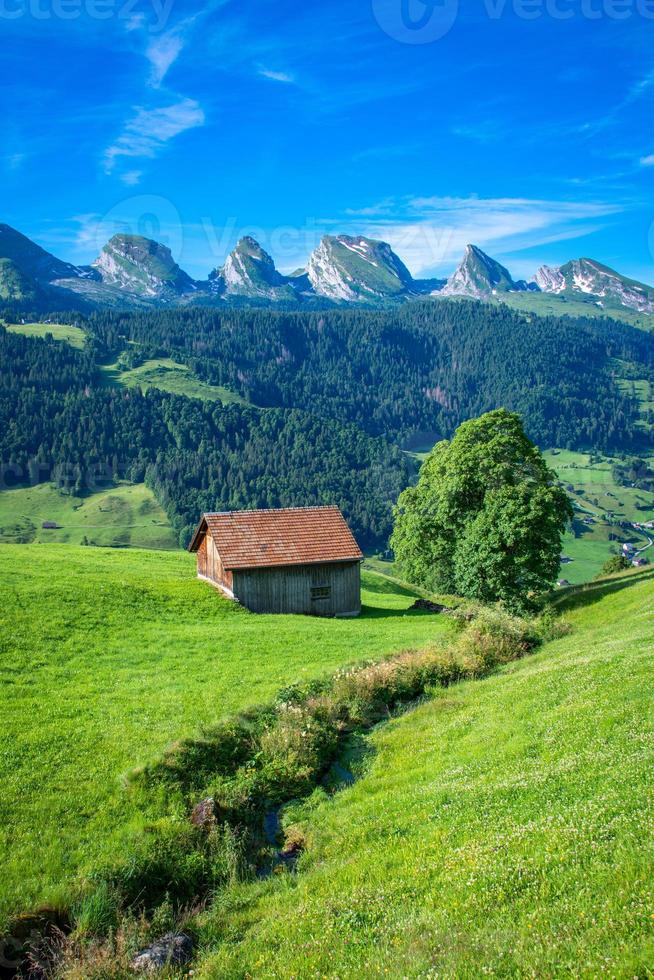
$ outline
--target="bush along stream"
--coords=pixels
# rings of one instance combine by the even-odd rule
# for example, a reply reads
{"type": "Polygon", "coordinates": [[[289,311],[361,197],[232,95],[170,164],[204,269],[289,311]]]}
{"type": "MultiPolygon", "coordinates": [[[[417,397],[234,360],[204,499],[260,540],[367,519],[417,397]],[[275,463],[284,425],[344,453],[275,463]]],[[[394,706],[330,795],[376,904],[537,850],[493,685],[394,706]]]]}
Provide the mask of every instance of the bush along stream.
{"type": "Polygon", "coordinates": [[[449,643],[342,670],[322,681],[282,690],[274,703],[225,719],[197,738],[174,744],[155,764],[132,772],[126,780],[126,792],[136,795],[148,811],[163,814],[138,834],[126,852],[109,865],[95,868],[76,886],[76,898],[66,910],[58,912],[59,922],[24,943],[17,975],[78,978],[120,977],[166,965],[175,973],[191,958],[197,940],[192,925],[199,912],[237,884],[293,868],[305,845],[301,823],[311,809],[309,797],[323,796],[349,784],[366,748],[365,733],[426,695],[432,688],[484,677],[500,666],[528,654],[544,640],[561,633],[566,625],[546,615],[534,620],[520,619],[497,609],[467,607],[453,614],[460,624],[449,643]]]}

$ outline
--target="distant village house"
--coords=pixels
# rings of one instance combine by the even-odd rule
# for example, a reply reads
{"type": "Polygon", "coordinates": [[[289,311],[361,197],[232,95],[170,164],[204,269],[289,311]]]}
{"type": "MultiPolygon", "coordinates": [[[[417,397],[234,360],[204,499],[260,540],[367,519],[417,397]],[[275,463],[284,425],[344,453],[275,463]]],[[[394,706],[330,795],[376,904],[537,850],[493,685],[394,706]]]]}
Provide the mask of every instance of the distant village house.
{"type": "Polygon", "coordinates": [[[326,616],[357,616],[360,612],[360,565],[363,555],[339,509],[333,506],[213,513],[203,514],[188,549],[197,554],[197,576],[215,585],[227,596],[236,600],[251,611],[261,613],[293,613],[326,616]]]}

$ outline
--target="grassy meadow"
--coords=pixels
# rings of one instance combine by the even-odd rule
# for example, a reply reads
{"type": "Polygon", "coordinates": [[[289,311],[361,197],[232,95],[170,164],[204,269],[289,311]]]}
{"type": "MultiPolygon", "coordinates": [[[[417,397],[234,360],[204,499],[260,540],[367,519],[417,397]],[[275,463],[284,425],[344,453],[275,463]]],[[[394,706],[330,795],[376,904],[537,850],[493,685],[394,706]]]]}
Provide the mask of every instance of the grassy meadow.
{"type": "Polygon", "coordinates": [[[624,322],[645,331],[652,331],[654,324],[652,316],[628,309],[617,304],[599,307],[594,299],[577,296],[562,296],[553,294],[530,292],[504,293],[492,300],[497,303],[501,302],[519,311],[539,316],[551,316],[606,317],[624,322]]]}
{"type": "Polygon", "coordinates": [[[56,543],[81,544],[85,538],[89,545],[112,547],[132,547],[168,550],[178,547],[178,542],[166,515],[146,485],[122,483],[116,487],[80,497],[61,493],[53,484],[40,484],[35,486],[4,491],[0,495],[0,543],[56,543]],[[43,529],[42,522],[55,522],[60,526],[55,529],[43,529]]]}
{"type": "MultiPolygon", "coordinates": [[[[561,575],[574,585],[592,580],[598,574],[606,560],[619,550],[623,542],[630,541],[637,547],[645,548],[648,543],[646,535],[633,529],[619,526],[623,522],[644,522],[654,519],[654,494],[645,490],[621,486],[614,481],[612,474],[614,458],[587,454],[564,450],[555,450],[544,453],[548,463],[553,468],[566,487],[575,507],[576,515],[572,531],[565,535],[562,553],[573,560],[562,566],[561,575]],[[593,524],[584,524],[584,518],[592,520],[593,524]]],[[[654,561],[654,547],[649,560],[654,561]]],[[[650,557],[649,549],[642,556],[650,557]]]]}
{"type": "Polygon", "coordinates": [[[130,369],[123,369],[118,364],[104,365],[100,368],[106,383],[126,387],[139,387],[144,391],[151,387],[173,394],[209,401],[219,401],[224,404],[247,404],[245,400],[236,394],[221,386],[213,386],[196,377],[188,366],[168,358],[148,359],[137,367],[130,369]]]}
{"type": "Polygon", "coordinates": [[[0,926],[10,913],[61,897],[79,869],[120,852],[125,841],[148,815],[136,809],[120,781],[123,773],[156,757],[172,741],[190,735],[224,715],[266,700],[291,683],[316,677],[351,662],[421,646],[452,628],[450,622],[421,612],[407,612],[417,593],[373,573],[363,572],[363,616],[353,620],[326,620],[295,616],[255,616],[229,602],[208,585],[195,579],[195,558],[183,552],[126,551],[38,544],[0,546],[0,665],[5,733],[0,761],[0,842],[5,856],[0,894],[0,926]]]}
{"type": "Polygon", "coordinates": [[[365,977],[649,977],[654,959],[654,810],[652,803],[654,704],[651,682],[651,651],[654,640],[654,571],[606,581],[565,599],[565,614],[572,632],[486,679],[434,691],[433,700],[378,728],[353,764],[359,780],[330,798],[320,792],[292,814],[308,845],[295,874],[282,873],[267,880],[237,886],[200,919],[203,954],[194,974],[203,978],[365,977]]]}
{"type": "MultiPolygon", "coordinates": [[[[629,380],[625,378],[617,380],[617,384],[621,391],[634,398],[638,401],[640,408],[640,417],[639,426],[647,437],[651,437],[652,429],[651,417],[654,410],[654,394],[651,381],[645,379],[635,380],[629,380]]],[[[618,366],[622,363],[617,361],[618,366]]]]}
{"type": "Polygon", "coordinates": [[[25,324],[7,324],[7,331],[34,338],[43,338],[50,334],[55,340],[67,343],[78,349],[83,349],[86,341],[86,335],[81,328],[71,325],[63,325],[51,323],[29,323],[25,324]]]}

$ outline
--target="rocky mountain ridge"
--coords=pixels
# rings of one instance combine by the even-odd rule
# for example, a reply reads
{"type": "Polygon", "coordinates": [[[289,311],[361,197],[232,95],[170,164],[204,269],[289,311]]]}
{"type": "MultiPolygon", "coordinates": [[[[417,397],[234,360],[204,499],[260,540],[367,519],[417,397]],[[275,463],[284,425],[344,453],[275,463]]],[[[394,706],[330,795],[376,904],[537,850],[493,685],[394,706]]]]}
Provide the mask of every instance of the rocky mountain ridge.
{"type": "Polygon", "coordinates": [[[621,275],[608,267],[592,259],[582,258],[569,262],[559,267],[543,266],[535,273],[534,282],[541,291],[562,295],[571,295],[580,294],[595,297],[599,306],[608,301],[650,315],[654,315],[654,288],[621,275]]]}
{"type": "Polygon", "coordinates": [[[115,234],[88,267],[64,262],[9,226],[0,224],[0,301],[5,305],[36,304],[59,308],[97,308],[144,309],[165,306],[201,305],[214,306],[245,305],[297,308],[334,306],[386,306],[426,297],[459,297],[486,300],[512,293],[539,292],[569,298],[581,297],[605,309],[620,307],[654,316],[654,288],[623,276],[593,259],[581,258],[558,267],[542,266],[530,281],[514,280],[508,269],[474,245],[467,245],[462,261],[449,279],[415,279],[388,243],[363,236],[325,235],[310,256],[306,268],[287,276],[278,271],[272,258],[252,236],[240,239],[221,267],[213,270],[206,280],[195,280],[180,268],[167,246],[137,235],[115,234]]]}

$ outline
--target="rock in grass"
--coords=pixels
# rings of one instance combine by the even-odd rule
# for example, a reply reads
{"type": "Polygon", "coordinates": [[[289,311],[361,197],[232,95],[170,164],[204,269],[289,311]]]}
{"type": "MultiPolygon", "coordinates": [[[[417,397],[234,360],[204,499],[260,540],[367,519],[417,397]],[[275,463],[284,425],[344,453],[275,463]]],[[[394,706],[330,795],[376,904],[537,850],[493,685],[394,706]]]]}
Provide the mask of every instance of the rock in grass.
{"type": "Polygon", "coordinates": [[[209,797],[196,804],[191,813],[190,820],[193,825],[206,831],[210,831],[215,826],[218,816],[216,804],[214,799],[209,797]]]}
{"type": "Polygon", "coordinates": [[[185,933],[167,933],[160,939],[137,954],[132,961],[132,967],[134,971],[144,973],[153,973],[169,965],[180,966],[189,962],[193,954],[193,940],[185,933]]]}
{"type": "Polygon", "coordinates": [[[422,598],[418,598],[410,608],[412,610],[422,610],[438,614],[439,613],[451,613],[452,609],[441,604],[422,598]]]}

